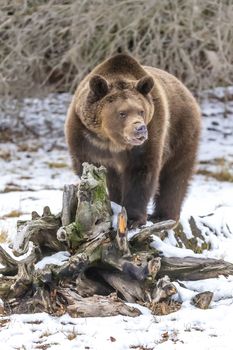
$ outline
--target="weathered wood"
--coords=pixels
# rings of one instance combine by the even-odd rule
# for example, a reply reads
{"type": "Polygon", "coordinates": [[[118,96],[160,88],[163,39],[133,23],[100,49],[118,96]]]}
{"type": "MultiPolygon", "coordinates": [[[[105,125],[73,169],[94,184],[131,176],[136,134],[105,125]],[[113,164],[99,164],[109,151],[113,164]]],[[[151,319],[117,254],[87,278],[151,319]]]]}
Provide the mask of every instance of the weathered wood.
{"type": "Polygon", "coordinates": [[[100,275],[103,277],[106,282],[114,288],[114,290],[118,291],[123,299],[129,302],[133,303],[137,301],[145,301],[145,294],[143,290],[143,289],[138,281],[131,278],[127,275],[124,273],[119,272],[100,271],[100,275]]]}
{"type": "Polygon", "coordinates": [[[170,280],[168,276],[166,276],[158,280],[152,292],[151,297],[152,295],[152,300],[150,300],[154,303],[157,303],[164,300],[169,298],[173,295],[177,293],[177,290],[175,286],[170,280]]]}
{"type": "Polygon", "coordinates": [[[5,312],[9,314],[13,313],[20,314],[46,312],[52,314],[57,314],[62,315],[67,311],[62,304],[59,305],[56,301],[53,300],[52,295],[47,289],[43,288],[38,288],[34,291],[33,296],[30,295],[31,293],[26,294],[23,298],[12,298],[7,300],[7,303],[5,303],[5,312]]]}
{"type": "Polygon", "coordinates": [[[14,254],[17,256],[24,254],[28,251],[28,245],[31,240],[36,246],[40,248],[41,252],[48,250],[56,251],[65,250],[67,249],[64,244],[57,240],[56,235],[57,231],[61,225],[60,215],[52,215],[50,211],[49,207],[44,207],[43,213],[41,217],[35,212],[32,213],[32,220],[25,222],[18,221],[17,226],[17,234],[14,240],[12,245],[14,254]]]}
{"type": "Polygon", "coordinates": [[[99,278],[101,275],[95,269],[89,268],[91,269],[87,269],[86,273],[81,273],[77,278],[75,282],[75,291],[82,297],[90,297],[97,294],[97,295],[101,295],[106,296],[110,294],[115,290],[103,280],[99,278]]]}
{"type": "Polygon", "coordinates": [[[194,296],[192,300],[192,303],[197,307],[201,309],[208,309],[209,306],[211,302],[213,297],[213,293],[209,291],[204,291],[206,292],[199,293],[194,296]]]}
{"type": "Polygon", "coordinates": [[[12,262],[12,260],[11,257],[4,248],[0,245],[0,262],[2,266],[0,266],[0,274],[7,275],[15,275],[17,272],[17,267],[13,260],[12,262]]]}
{"type": "Polygon", "coordinates": [[[173,226],[177,223],[173,220],[166,220],[168,221],[163,221],[155,223],[150,226],[143,228],[141,228],[139,232],[133,236],[130,240],[131,245],[133,246],[137,246],[137,247],[143,244],[144,244],[145,241],[149,239],[152,240],[152,235],[155,235],[162,239],[166,238],[165,237],[165,231],[173,228],[173,226]]]}
{"type": "Polygon", "coordinates": [[[20,264],[18,269],[18,273],[16,277],[15,281],[11,286],[10,291],[12,295],[12,297],[16,298],[20,298],[21,297],[29,290],[32,285],[33,278],[34,266],[31,264],[20,264]]]}
{"type": "Polygon", "coordinates": [[[17,274],[18,268],[21,265],[25,264],[29,265],[35,262],[36,260],[36,250],[34,245],[31,241],[28,245],[28,252],[20,257],[20,259],[15,256],[12,251],[8,246],[8,250],[1,245],[0,246],[0,262],[3,266],[4,267],[0,267],[0,273],[4,275],[11,275],[13,276],[17,274]]]}
{"type": "Polygon", "coordinates": [[[146,306],[151,310],[152,314],[161,315],[165,315],[176,311],[180,309],[182,303],[171,300],[171,296],[177,293],[177,290],[175,286],[170,280],[168,276],[165,276],[157,281],[155,281],[152,285],[150,284],[147,289],[146,292],[146,302],[143,304],[146,306]]]}
{"type": "Polygon", "coordinates": [[[111,218],[112,212],[110,202],[108,195],[106,181],[106,169],[102,166],[98,168],[88,163],[83,163],[83,172],[80,183],[78,189],[78,203],[75,221],[79,226],[80,224],[80,229],[86,234],[95,232],[96,236],[97,235],[102,232],[106,232],[111,226],[111,218]]]}
{"type": "Polygon", "coordinates": [[[46,265],[42,270],[38,270],[35,272],[35,276],[34,280],[40,281],[48,285],[57,285],[61,281],[65,282],[70,281],[74,284],[76,279],[89,267],[89,261],[88,257],[84,254],[78,254],[78,253],[70,257],[70,259],[61,266],[50,265],[46,265]]]}
{"type": "Polygon", "coordinates": [[[177,257],[162,257],[161,262],[161,268],[158,274],[159,277],[164,277],[162,276],[168,275],[171,280],[179,279],[180,280],[198,280],[210,278],[215,278],[221,275],[227,276],[233,274],[233,264],[227,262],[223,260],[188,257],[179,258],[177,257]]]}
{"type": "Polygon", "coordinates": [[[91,241],[98,237],[102,233],[108,232],[111,226],[111,218],[112,212],[107,190],[106,177],[106,171],[104,167],[97,168],[90,164],[84,162],[83,167],[83,172],[77,191],[77,205],[75,217],[73,222],[69,222],[73,217],[73,213],[75,210],[75,188],[71,187],[65,189],[66,193],[63,197],[63,208],[62,213],[63,221],[68,224],[60,227],[57,232],[57,239],[62,242],[66,242],[68,246],[76,250],[82,244],[87,241],[91,241]],[[70,192],[72,199],[70,200],[67,198],[70,192]]]}
{"type": "Polygon", "coordinates": [[[78,295],[72,291],[67,289],[62,290],[57,292],[67,301],[69,305],[67,308],[68,313],[73,317],[102,317],[118,315],[130,316],[132,317],[139,316],[141,313],[137,308],[131,307],[122,302],[115,294],[106,297],[94,295],[93,297],[83,298],[78,295]]]}
{"type": "Polygon", "coordinates": [[[122,271],[128,275],[129,276],[138,281],[143,281],[148,278],[152,281],[154,281],[157,274],[159,270],[161,265],[160,261],[160,257],[155,258],[148,257],[149,260],[151,258],[151,260],[144,261],[145,255],[141,260],[141,254],[137,255],[137,256],[141,261],[142,262],[138,265],[136,261],[129,262],[125,261],[122,265],[122,271]]]}
{"type": "Polygon", "coordinates": [[[62,207],[61,220],[62,226],[67,226],[73,222],[75,221],[75,217],[76,213],[78,200],[77,196],[78,186],[72,184],[70,185],[65,185],[64,187],[63,194],[62,207]]]}
{"type": "Polygon", "coordinates": [[[0,269],[3,276],[0,276],[0,298],[6,299],[7,298],[20,297],[30,288],[33,278],[34,264],[36,260],[36,256],[35,247],[31,241],[29,245],[29,250],[27,254],[18,258],[13,255],[12,251],[7,251],[0,245],[0,257],[1,263],[5,264],[5,268],[0,269]]]}

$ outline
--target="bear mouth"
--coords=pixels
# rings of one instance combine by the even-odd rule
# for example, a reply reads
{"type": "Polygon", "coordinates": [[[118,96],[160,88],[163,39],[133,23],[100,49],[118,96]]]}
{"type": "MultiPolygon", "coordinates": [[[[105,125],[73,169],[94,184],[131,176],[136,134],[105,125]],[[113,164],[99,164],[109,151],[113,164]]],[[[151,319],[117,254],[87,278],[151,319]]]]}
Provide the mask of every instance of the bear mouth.
{"type": "Polygon", "coordinates": [[[129,138],[127,137],[125,138],[127,143],[131,145],[140,145],[144,143],[147,139],[147,136],[139,136],[141,137],[137,137],[129,138]]]}

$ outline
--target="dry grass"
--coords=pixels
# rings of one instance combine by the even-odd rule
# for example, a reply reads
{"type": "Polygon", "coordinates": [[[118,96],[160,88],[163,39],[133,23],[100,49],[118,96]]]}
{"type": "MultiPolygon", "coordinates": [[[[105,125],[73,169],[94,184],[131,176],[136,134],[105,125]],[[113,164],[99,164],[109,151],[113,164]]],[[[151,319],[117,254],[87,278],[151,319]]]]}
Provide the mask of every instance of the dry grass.
{"type": "Polygon", "coordinates": [[[145,303],[145,307],[146,306],[151,310],[153,315],[167,315],[174,312],[178,311],[181,307],[181,303],[174,301],[170,300],[168,301],[164,301],[156,303],[145,303]]]}
{"type": "Polygon", "coordinates": [[[67,334],[67,339],[71,341],[75,339],[77,337],[77,333],[75,333],[74,331],[67,334]]]}
{"type": "Polygon", "coordinates": [[[3,243],[7,242],[8,238],[8,235],[6,230],[0,229],[0,244],[3,243]]]}
{"type": "Polygon", "coordinates": [[[1,318],[0,321],[0,329],[2,329],[8,326],[8,325],[10,321],[9,317],[8,319],[4,318],[1,318]]]}
{"type": "Polygon", "coordinates": [[[227,169],[222,169],[218,171],[215,172],[210,170],[204,169],[197,170],[199,171],[196,173],[202,175],[216,179],[218,181],[224,182],[228,182],[233,183],[233,174],[226,168],[227,169]]]}
{"type": "Polygon", "coordinates": [[[57,169],[66,168],[67,166],[67,164],[63,162],[47,162],[48,167],[52,169],[57,169]]]}
{"type": "Polygon", "coordinates": [[[83,76],[92,68],[103,59],[117,52],[129,52],[140,59],[142,63],[160,67],[173,73],[194,90],[208,88],[217,85],[230,85],[233,80],[233,8],[231,0],[146,0],[31,0],[5,0],[0,11],[0,87],[0,93],[24,95],[40,90],[46,91],[45,87],[54,91],[72,91],[83,76]]]}
{"type": "Polygon", "coordinates": [[[197,174],[204,175],[204,176],[213,178],[219,181],[233,182],[233,174],[232,170],[233,164],[232,162],[224,158],[220,157],[221,158],[215,158],[210,161],[201,161],[200,164],[203,165],[209,166],[208,168],[204,168],[198,169],[197,174]],[[217,168],[213,170],[212,170],[210,166],[214,166],[217,168]]]}
{"type": "Polygon", "coordinates": [[[2,218],[13,218],[21,216],[23,213],[19,210],[12,210],[12,211],[8,213],[1,217],[2,218]]]}

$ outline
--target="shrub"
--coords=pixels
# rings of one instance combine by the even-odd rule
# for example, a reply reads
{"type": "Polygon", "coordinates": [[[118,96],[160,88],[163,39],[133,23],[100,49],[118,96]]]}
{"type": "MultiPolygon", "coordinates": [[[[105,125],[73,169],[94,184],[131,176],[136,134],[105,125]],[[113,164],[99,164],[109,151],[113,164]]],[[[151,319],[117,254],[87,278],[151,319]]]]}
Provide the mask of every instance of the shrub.
{"type": "Polygon", "coordinates": [[[169,71],[185,82],[187,86],[193,90],[208,88],[218,85],[228,85],[233,83],[233,28],[232,23],[233,9],[231,0],[91,0],[6,0],[0,11],[0,65],[1,93],[6,93],[23,95],[40,90],[61,91],[73,91],[80,79],[103,59],[117,52],[129,52],[146,65],[152,65],[169,71]]]}

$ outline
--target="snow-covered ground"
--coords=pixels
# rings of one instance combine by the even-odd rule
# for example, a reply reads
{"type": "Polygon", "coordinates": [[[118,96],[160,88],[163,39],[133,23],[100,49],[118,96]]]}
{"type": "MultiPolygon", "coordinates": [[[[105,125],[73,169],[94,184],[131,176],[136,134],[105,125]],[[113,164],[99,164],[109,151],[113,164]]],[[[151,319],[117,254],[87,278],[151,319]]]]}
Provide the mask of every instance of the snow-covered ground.
{"type": "MultiPolygon", "coordinates": [[[[2,350],[23,349],[92,349],[101,350],[106,348],[115,350],[132,349],[198,349],[202,350],[233,349],[232,339],[233,329],[233,277],[226,278],[222,276],[217,279],[211,279],[200,281],[184,281],[185,289],[177,283],[178,295],[183,301],[181,310],[166,316],[153,316],[147,308],[140,307],[143,314],[135,319],[121,316],[102,318],[72,318],[67,315],[60,317],[52,317],[46,314],[22,315],[14,315],[0,318],[0,342],[2,350]],[[214,292],[214,297],[208,310],[199,310],[189,303],[191,299],[196,293],[208,290],[214,292]]],[[[37,100],[27,99],[22,103],[19,115],[7,114],[0,110],[1,127],[0,132],[4,131],[4,138],[0,138],[0,238],[6,234],[12,238],[15,234],[16,220],[21,219],[29,219],[31,210],[36,210],[40,215],[44,205],[49,205],[54,214],[60,211],[63,184],[76,181],[69,165],[69,157],[65,145],[62,131],[66,109],[70,99],[68,94],[62,95],[50,95],[45,99],[37,100]],[[21,135],[23,129],[26,135],[21,135]]],[[[182,211],[181,219],[187,238],[192,237],[187,219],[192,215],[206,240],[211,243],[211,249],[202,253],[204,257],[222,258],[233,264],[233,86],[226,89],[216,89],[203,94],[202,108],[203,112],[203,129],[202,140],[199,152],[199,174],[195,175],[182,211]]],[[[155,238],[153,245],[167,256],[185,256],[196,255],[192,251],[184,248],[178,248],[174,235],[171,230],[165,241],[155,238]]],[[[12,103],[12,111],[16,110],[16,106],[12,103]]]]}

